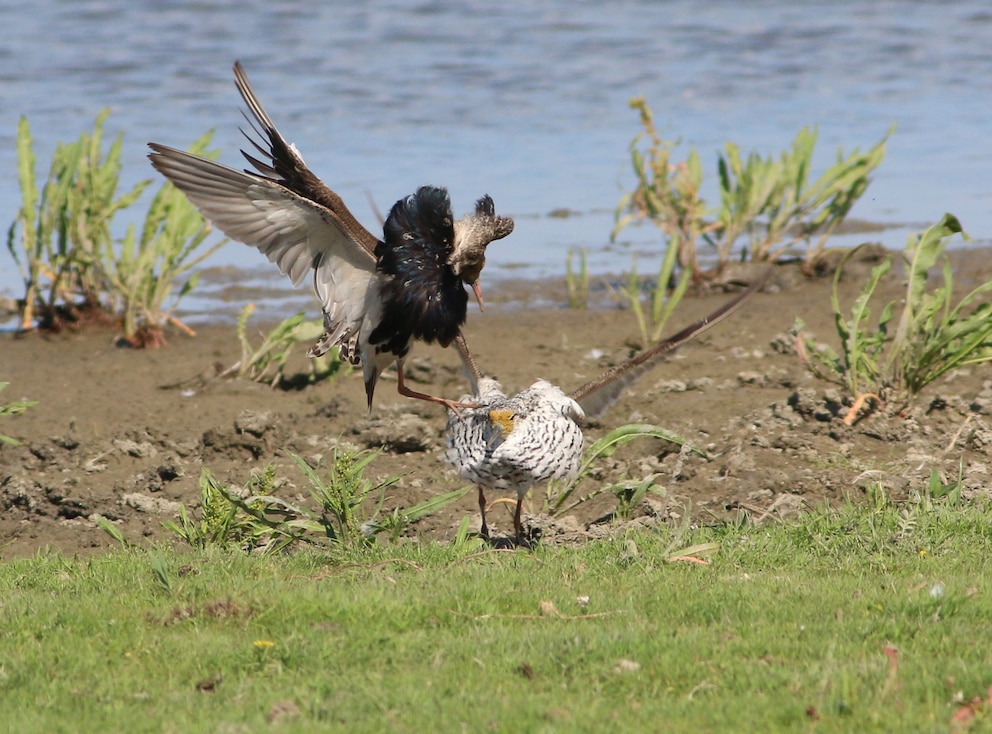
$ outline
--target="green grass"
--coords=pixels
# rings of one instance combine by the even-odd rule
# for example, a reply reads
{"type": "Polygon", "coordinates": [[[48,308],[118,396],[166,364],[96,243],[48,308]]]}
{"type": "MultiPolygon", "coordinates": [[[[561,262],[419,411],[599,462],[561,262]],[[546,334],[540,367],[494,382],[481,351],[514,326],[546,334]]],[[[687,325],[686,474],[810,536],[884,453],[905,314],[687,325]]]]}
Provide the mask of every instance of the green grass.
{"type": "MultiPolygon", "coordinates": [[[[15,416],[21,414],[30,408],[36,405],[37,401],[20,399],[22,400],[15,400],[5,403],[0,402],[0,417],[9,416],[15,416]]],[[[6,435],[0,432],[0,443],[4,443],[15,446],[20,445],[20,441],[12,436],[6,435]]],[[[4,391],[9,384],[8,382],[0,381],[0,394],[4,391]]]]}
{"type": "MultiPolygon", "coordinates": [[[[415,543],[346,549],[337,554],[249,555],[219,551],[125,550],[83,561],[50,554],[0,564],[0,687],[7,731],[23,732],[262,731],[274,727],[281,731],[775,731],[946,731],[958,697],[984,696],[992,677],[992,653],[985,641],[992,605],[989,584],[991,530],[987,505],[967,506],[953,493],[896,507],[877,493],[859,507],[812,513],[795,522],[764,527],[742,524],[680,531],[679,544],[719,542],[710,564],[667,561],[674,535],[667,530],[641,532],[579,547],[509,552],[479,551],[479,545],[415,543]],[[893,664],[885,647],[898,648],[893,664]]],[[[982,709],[969,731],[988,731],[992,716],[982,709]]]]}

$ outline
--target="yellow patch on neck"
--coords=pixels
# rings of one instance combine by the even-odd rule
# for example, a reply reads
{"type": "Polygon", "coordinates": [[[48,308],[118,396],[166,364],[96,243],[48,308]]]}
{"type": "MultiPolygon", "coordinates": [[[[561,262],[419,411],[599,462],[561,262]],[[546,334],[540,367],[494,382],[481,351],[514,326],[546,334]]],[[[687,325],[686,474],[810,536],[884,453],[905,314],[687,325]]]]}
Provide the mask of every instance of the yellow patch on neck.
{"type": "Polygon", "coordinates": [[[489,411],[488,415],[491,422],[496,425],[500,429],[504,436],[508,436],[511,432],[513,428],[515,415],[514,411],[510,409],[494,409],[489,411]]]}

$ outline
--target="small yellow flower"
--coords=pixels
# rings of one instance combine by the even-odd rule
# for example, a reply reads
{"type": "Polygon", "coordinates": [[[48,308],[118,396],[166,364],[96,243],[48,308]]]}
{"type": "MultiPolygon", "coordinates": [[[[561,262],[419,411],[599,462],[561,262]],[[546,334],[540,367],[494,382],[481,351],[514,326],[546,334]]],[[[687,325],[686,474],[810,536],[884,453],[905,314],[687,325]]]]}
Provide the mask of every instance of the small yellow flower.
{"type": "Polygon", "coordinates": [[[926,549],[919,549],[918,554],[920,558],[924,557],[928,554],[927,553],[926,549]]]}
{"type": "Polygon", "coordinates": [[[276,645],[273,641],[265,639],[254,640],[253,645],[257,650],[267,650],[272,648],[276,645]]]}

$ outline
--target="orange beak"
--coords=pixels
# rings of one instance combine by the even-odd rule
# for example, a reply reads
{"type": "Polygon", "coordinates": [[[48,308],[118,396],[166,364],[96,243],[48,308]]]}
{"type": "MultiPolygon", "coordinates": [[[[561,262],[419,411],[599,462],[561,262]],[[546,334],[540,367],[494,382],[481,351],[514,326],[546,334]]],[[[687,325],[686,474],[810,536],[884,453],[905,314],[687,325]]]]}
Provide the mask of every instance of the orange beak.
{"type": "Polygon", "coordinates": [[[480,311],[484,312],[484,305],[481,287],[477,279],[476,281],[471,284],[472,289],[474,293],[480,308],[480,311]]]}

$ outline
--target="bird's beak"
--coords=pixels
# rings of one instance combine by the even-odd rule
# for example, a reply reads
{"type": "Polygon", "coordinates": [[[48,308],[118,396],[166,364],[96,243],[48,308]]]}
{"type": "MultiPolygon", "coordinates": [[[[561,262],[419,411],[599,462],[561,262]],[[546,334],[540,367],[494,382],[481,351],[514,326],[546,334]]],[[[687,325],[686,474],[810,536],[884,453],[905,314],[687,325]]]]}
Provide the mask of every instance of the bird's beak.
{"type": "Polygon", "coordinates": [[[488,411],[489,422],[483,432],[488,451],[493,451],[505,441],[507,437],[512,431],[514,427],[513,421],[516,416],[512,410],[506,409],[494,409],[488,411]]]}
{"type": "Polygon", "coordinates": [[[474,293],[480,308],[480,311],[484,312],[484,305],[481,287],[478,280],[475,280],[471,285],[472,289],[474,293]]]}

